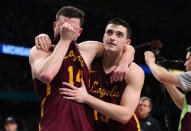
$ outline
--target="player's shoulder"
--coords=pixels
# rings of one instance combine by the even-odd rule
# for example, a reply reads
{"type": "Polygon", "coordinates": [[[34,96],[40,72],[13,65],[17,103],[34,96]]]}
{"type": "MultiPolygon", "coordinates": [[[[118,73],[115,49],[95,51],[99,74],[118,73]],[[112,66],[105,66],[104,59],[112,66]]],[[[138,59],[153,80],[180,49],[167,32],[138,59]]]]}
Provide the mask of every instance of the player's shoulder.
{"type": "Polygon", "coordinates": [[[29,56],[29,63],[31,63],[35,60],[35,56],[37,55],[35,55],[37,51],[37,50],[36,46],[34,46],[30,49],[29,56]]]}
{"type": "MultiPolygon", "coordinates": [[[[133,62],[132,62],[129,67],[129,71],[127,77],[128,84],[129,83],[133,83],[137,85],[137,84],[141,84],[142,85],[144,83],[145,75],[143,70],[140,66],[133,62]]],[[[136,86],[138,87],[143,87],[141,86],[136,86]]],[[[142,88],[138,88],[140,89],[142,88]]]]}
{"type": "Polygon", "coordinates": [[[48,52],[46,52],[40,49],[36,49],[38,48],[35,46],[33,46],[30,51],[30,54],[33,53],[37,54],[35,53],[47,54],[51,54],[54,49],[55,46],[52,46],[51,50],[50,48],[48,52]]]}
{"type": "Polygon", "coordinates": [[[36,46],[33,46],[30,51],[30,52],[33,51],[37,50],[36,46]]]}
{"type": "Polygon", "coordinates": [[[143,70],[139,65],[134,62],[132,62],[129,67],[129,71],[133,73],[133,74],[144,75],[144,71],[143,70]]]}
{"type": "Polygon", "coordinates": [[[37,47],[35,46],[33,46],[30,51],[29,56],[29,60],[37,59],[38,58],[44,58],[49,56],[52,52],[51,51],[47,52],[45,52],[41,50],[37,49],[37,47]]]}
{"type": "Polygon", "coordinates": [[[34,56],[32,55],[38,52],[38,51],[36,47],[37,46],[33,46],[30,50],[29,55],[29,57],[34,56]]]}

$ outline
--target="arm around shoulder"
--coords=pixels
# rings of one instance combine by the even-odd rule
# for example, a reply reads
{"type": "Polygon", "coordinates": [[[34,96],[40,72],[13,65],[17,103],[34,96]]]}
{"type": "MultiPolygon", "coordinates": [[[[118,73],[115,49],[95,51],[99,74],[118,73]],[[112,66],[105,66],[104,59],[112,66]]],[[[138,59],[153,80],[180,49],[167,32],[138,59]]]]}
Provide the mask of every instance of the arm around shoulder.
{"type": "Polygon", "coordinates": [[[102,56],[104,51],[104,47],[103,43],[96,41],[86,41],[79,44],[79,46],[80,50],[83,51],[88,52],[95,55],[95,57],[101,57],[102,56]]]}
{"type": "Polygon", "coordinates": [[[31,67],[32,77],[33,79],[37,78],[42,81],[44,82],[46,81],[44,75],[41,73],[40,68],[42,63],[50,54],[51,53],[47,53],[43,51],[37,49],[35,45],[34,47],[31,48],[29,56],[29,62],[31,67]]]}
{"type": "Polygon", "coordinates": [[[125,50],[126,54],[126,60],[125,58],[123,59],[127,61],[126,62],[126,64],[130,65],[129,64],[134,61],[134,57],[135,51],[134,47],[132,45],[128,45],[125,50]]]}
{"type": "Polygon", "coordinates": [[[101,57],[103,54],[104,48],[103,43],[96,41],[86,41],[79,44],[79,49],[81,54],[84,59],[86,64],[87,64],[88,68],[90,66],[92,62],[95,57],[101,57]]]}

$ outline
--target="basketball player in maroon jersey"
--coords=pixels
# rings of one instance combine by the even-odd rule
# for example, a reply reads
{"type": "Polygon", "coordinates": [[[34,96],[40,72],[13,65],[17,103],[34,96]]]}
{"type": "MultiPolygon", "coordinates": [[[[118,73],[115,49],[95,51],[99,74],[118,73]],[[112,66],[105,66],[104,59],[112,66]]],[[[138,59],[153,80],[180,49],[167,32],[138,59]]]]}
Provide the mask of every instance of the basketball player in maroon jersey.
{"type": "Polygon", "coordinates": [[[130,27],[128,23],[121,19],[115,18],[107,24],[103,40],[104,40],[104,49],[105,49],[103,58],[95,59],[92,65],[91,72],[91,85],[89,91],[92,95],[88,94],[82,79],[82,85],[80,89],[68,83],[64,82],[62,83],[72,89],[62,88],[59,89],[64,96],[64,99],[71,100],[81,103],[85,103],[94,108],[94,117],[97,122],[96,126],[96,130],[100,130],[105,131],[105,130],[116,131],[120,130],[121,131],[140,131],[140,126],[137,118],[135,114],[135,111],[139,102],[141,91],[144,81],[144,71],[136,64],[132,62],[129,66],[129,71],[127,76],[126,81],[110,83],[109,78],[112,72],[117,66],[121,57],[123,50],[124,46],[131,43],[130,36],[130,27]]]}
{"type": "Polygon", "coordinates": [[[58,90],[61,85],[62,81],[66,81],[75,86],[80,86],[80,78],[83,71],[84,77],[83,77],[87,87],[88,87],[89,83],[89,73],[88,68],[85,63],[79,51],[75,42],[80,34],[81,30],[81,26],[83,22],[84,18],[84,12],[74,7],[67,6],[60,9],[57,14],[56,17],[58,27],[55,34],[59,34],[60,38],[58,42],[53,51],[45,52],[38,50],[34,46],[31,50],[29,59],[32,71],[32,75],[35,89],[41,101],[41,112],[40,131],[74,131],[78,130],[83,131],[94,131],[93,121],[91,119],[89,109],[88,107],[82,104],[78,104],[74,102],[66,100],[63,100],[58,90]]]}
{"type": "MultiPolygon", "coordinates": [[[[57,33],[60,37],[58,43],[55,47],[53,51],[49,51],[45,52],[39,50],[35,47],[32,48],[30,54],[30,58],[29,58],[31,66],[35,89],[40,98],[41,102],[41,115],[40,130],[43,131],[50,130],[63,131],[74,131],[72,130],[89,131],[94,130],[90,115],[89,110],[86,105],[80,104],[70,101],[63,100],[61,95],[59,93],[59,87],[61,87],[61,81],[69,82],[69,83],[75,86],[80,86],[80,78],[83,71],[83,78],[85,82],[86,87],[90,86],[89,85],[89,66],[95,56],[99,56],[100,53],[101,55],[103,50],[103,46],[101,43],[92,41],[90,42],[92,51],[90,55],[86,54],[87,50],[91,51],[89,50],[89,43],[87,46],[87,42],[84,42],[78,46],[74,43],[77,39],[80,34],[82,29],[80,27],[83,22],[84,13],[80,10],[73,7],[64,7],[58,12],[56,17],[57,21],[57,25],[55,31],[55,38],[57,38],[57,33]],[[87,55],[89,56],[89,58],[83,57],[87,55]]],[[[37,48],[39,45],[37,43],[37,48]]]]}

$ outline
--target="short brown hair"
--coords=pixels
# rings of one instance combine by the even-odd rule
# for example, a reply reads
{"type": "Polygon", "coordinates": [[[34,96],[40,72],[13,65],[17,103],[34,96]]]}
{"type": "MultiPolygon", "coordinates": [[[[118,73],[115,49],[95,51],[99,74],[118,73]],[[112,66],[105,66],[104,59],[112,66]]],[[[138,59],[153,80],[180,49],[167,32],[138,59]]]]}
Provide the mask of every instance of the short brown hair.
{"type": "Polygon", "coordinates": [[[131,36],[131,28],[129,24],[124,20],[120,18],[117,17],[113,19],[108,22],[106,26],[108,26],[110,24],[120,25],[126,28],[127,32],[127,36],[126,36],[129,40],[131,36]]]}
{"type": "Polygon", "coordinates": [[[56,16],[56,20],[60,19],[59,18],[59,16],[64,16],[70,18],[79,18],[80,20],[80,25],[81,27],[84,21],[85,14],[82,10],[72,6],[65,6],[63,7],[57,12],[56,16]]]}

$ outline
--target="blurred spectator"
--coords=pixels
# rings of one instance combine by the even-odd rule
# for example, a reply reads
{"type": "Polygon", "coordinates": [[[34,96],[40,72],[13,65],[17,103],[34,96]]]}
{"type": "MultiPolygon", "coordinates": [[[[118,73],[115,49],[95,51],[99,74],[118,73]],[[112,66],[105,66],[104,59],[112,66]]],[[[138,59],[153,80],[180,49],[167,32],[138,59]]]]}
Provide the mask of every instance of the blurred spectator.
{"type": "Polygon", "coordinates": [[[5,121],[4,126],[5,131],[18,131],[18,124],[16,120],[13,116],[8,116],[10,117],[7,117],[5,121]]]}
{"type": "Polygon", "coordinates": [[[160,127],[158,121],[152,117],[150,113],[152,109],[152,102],[150,98],[148,97],[141,97],[141,98],[138,108],[138,115],[140,123],[141,129],[141,131],[160,131],[160,127]]]}

